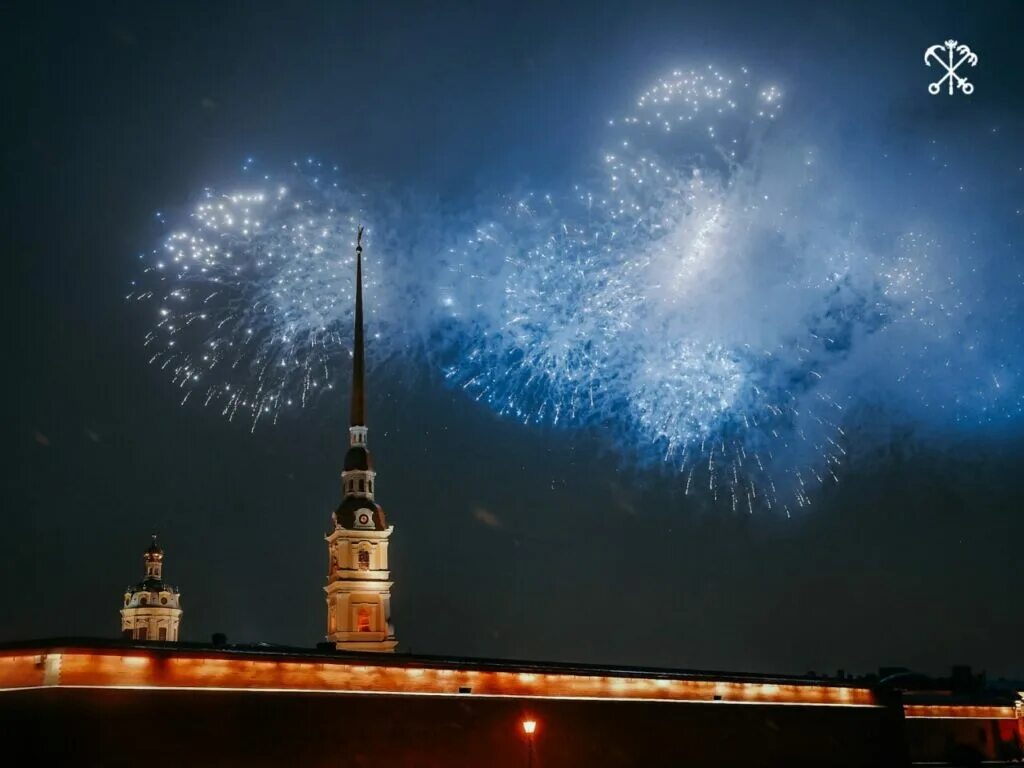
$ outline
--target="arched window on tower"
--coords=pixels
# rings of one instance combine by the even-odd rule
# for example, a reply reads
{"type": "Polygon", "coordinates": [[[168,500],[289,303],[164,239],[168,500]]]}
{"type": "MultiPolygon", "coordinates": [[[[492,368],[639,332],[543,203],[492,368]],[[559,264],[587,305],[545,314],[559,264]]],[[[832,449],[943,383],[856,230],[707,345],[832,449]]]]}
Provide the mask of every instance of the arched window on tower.
{"type": "Polygon", "coordinates": [[[358,554],[358,566],[359,570],[369,570],[370,566],[370,553],[366,550],[360,550],[358,554]]]}
{"type": "Polygon", "coordinates": [[[369,609],[365,607],[358,608],[357,619],[357,632],[370,632],[370,613],[369,609]]]}

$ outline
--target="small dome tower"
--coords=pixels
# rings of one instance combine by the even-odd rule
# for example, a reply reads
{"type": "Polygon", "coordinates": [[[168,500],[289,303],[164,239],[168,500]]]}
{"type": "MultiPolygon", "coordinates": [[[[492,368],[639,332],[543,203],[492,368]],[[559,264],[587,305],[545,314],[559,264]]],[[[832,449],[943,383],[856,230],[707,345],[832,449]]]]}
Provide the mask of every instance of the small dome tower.
{"type": "Polygon", "coordinates": [[[162,580],[162,573],[164,554],[153,535],[151,543],[144,553],[145,579],[126,590],[121,611],[122,622],[122,636],[126,639],[166,641],[174,642],[178,640],[182,612],[179,591],[162,580]]]}

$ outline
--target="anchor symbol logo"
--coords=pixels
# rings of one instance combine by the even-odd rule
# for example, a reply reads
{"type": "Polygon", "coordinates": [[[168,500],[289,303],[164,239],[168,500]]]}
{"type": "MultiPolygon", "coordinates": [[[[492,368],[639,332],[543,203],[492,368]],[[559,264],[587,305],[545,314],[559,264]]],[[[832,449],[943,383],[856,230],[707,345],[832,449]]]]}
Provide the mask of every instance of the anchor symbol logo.
{"type": "Polygon", "coordinates": [[[943,83],[948,81],[948,94],[953,96],[955,88],[959,88],[966,96],[974,92],[974,85],[966,78],[955,74],[959,67],[966,63],[973,67],[977,65],[978,57],[968,46],[951,39],[942,44],[932,45],[925,51],[924,62],[929,67],[935,62],[945,69],[946,73],[943,77],[927,86],[930,94],[936,95],[940,92],[943,83]],[[959,55],[959,59],[954,65],[954,59],[959,55]]]}

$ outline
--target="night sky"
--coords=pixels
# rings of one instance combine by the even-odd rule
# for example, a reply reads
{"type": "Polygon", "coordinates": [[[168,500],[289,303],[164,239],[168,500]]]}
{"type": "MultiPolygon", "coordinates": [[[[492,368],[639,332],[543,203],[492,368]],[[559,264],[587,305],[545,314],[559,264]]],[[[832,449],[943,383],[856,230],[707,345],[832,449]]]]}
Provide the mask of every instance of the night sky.
{"type": "MultiPolygon", "coordinates": [[[[162,241],[157,212],[184,212],[211,181],[236,179],[247,157],[274,168],[312,155],[339,166],[374,196],[390,195],[417,209],[391,223],[411,243],[434,221],[459,221],[502,190],[571,188],[600,153],[604,126],[656,78],[678,66],[748,66],[782,84],[792,131],[816,130],[867,229],[882,216],[938,222],[945,251],[981,254],[959,285],[972,306],[993,308],[965,314],[974,338],[986,338],[982,360],[1010,374],[984,409],[968,398],[960,419],[934,415],[960,380],[923,376],[926,395],[896,399],[883,386],[859,398],[857,378],[846,379],[848,452],[833,481],[809,490],[811,505],[792,515],[742,509],[685,489],[672,468],[641,460],[600,422],[576,429],[506,419],[414,356],[368,369],[370,443],[379,475],[377,495],[396,529],[392,539],[393,615],[401,650],[422,653],[776,672],[872,671],[884,664],[937,673],[964,662],[995,676],[1024,676],[1021,564],[1024,446],[1020,367],[1024,172],[1020,3],[678,2],[654,3],[212,3],[2,4],[4,224],[2,228],[5,446],[0,573],[0,640],[70,635],[116,637],[123,589],[142,577],[142,551],[155,531],[166,551],[165,577],[182,589],[183,639],[315,645],[325,634],[325,531],[341,493],[338,476],[347,439],[347,374],[341,365],[332,391],[258,429],[182,396],[142,344],[154,311],[125,301],[145,254],[162,241]],[[973,96],[928,96],[923,50],[954,36],[979,54],[973,96]]],[[[412,256],[425,277],[441,269],[434,232],[412,256]]],[[[386,328],[415,322],[388,305],[386,328]]],[[[957,346],[947,340],[940,354],[957,362],[957,346]]],[[[933,268],[966,261],[942,255],[933,268]]]]}

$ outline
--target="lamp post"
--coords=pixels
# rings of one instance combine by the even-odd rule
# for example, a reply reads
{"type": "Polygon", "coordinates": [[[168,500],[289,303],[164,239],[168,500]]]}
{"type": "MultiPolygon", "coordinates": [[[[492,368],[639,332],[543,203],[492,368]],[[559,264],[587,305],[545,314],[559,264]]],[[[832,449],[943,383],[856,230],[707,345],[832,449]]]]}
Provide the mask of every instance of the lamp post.
{"type": "Polygon", "coordinates": [[[532,768],[533,756],[534,736],[537,726],[537,721],[532,719],[524,719],[521,724],[527,739],[528,748],[527,755],[527,768],[532,768]]]}

